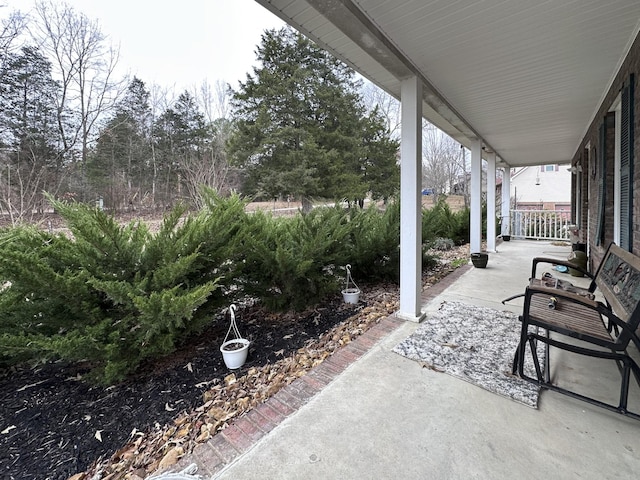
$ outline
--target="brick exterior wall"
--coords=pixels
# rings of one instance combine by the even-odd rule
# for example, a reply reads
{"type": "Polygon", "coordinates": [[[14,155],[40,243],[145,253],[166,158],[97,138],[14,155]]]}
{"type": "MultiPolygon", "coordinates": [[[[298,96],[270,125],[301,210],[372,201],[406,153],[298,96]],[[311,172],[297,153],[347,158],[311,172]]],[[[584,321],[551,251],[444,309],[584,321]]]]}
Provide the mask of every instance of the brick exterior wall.
{"type": "Polygon", "coordinates": [[[613,124],[607,128],[607,141],[606,176],[605,241],[599,246],[595,246],[594,240],[598,223],[598,181],[603,172],[598,171],[599,126],[603,121],[614,122],[613,114],[609,112],[614,102],[629,79],[630,74],[634,74],[634,141],[633,150],[634,160],[632,230],[632,253],[640,254],[640,90],[638,82],[640,78],[640,35],[637,36],[612,85],[580,146],[572,159],[572,165],[581,165],[583,170],[582,179],[582,221],[580,227],[584,233],[587,229],[587,212],[589,208],[589,236],[591,257],[590,262],[592,270],[597,268],[608,245],[613,239],[613,227],[614,205],[613,199],[614,183],[614,148],[615,134],[613,124]],[[592,162],[596,162],[595,174],[589,163],[589,155],[592,162]]]}

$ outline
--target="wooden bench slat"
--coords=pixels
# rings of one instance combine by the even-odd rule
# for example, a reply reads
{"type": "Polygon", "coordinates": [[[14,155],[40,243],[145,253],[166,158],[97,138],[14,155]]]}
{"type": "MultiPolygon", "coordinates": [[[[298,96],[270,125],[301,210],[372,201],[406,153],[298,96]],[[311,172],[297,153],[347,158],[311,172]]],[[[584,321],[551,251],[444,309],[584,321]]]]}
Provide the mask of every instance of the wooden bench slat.
{"type": "Polygon", "coordinates": [[[550,311],[548,307],[549,300],[549,296],[538,294],[531,296],[530,311],[529,316],[531,323],[538,324],[538,323],[552,325],[560,327],[566,330],[575,332],[579,334],[588,335],[609,342],[613,340],[601,318],[598,313],[581,305],[559,300],[555,310],[550,311]]]}

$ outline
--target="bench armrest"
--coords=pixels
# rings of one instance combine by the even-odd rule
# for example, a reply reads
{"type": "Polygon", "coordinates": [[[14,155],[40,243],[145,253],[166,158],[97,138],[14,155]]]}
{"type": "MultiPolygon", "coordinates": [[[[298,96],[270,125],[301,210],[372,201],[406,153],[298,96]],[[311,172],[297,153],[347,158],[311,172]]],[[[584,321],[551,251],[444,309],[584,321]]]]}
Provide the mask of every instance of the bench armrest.
{"type": "Polygon", "coordinates": [[[532,262],[532,271],[531,278],[536,278],[536,274],[537,266],[540,263],[559,265],[566,266],[567,268],[571,268],[578,271],[582,273],[588,277],[592,280],[592,284],[589,288],[590,291],[593,291],[591,287],[596,287],[593,283],[594,275],[582,268],[566,260],[560,260],[555,258],[541,257],[535,257],[532,262]]]}
{"type": "Polygon", "coordinates": [[[540,285],[531,285],[526,287],[525,302],[530,301],[530,297],[535,294],[542,294],[551,297],[560,298],[571,302],[576,303],[595,310],[602,314],[606,314],[607,316],[612,313],[608,307],[597,300],[593,300],[588,297],[567,291],[551,287],[547,287],[540,285]]]}

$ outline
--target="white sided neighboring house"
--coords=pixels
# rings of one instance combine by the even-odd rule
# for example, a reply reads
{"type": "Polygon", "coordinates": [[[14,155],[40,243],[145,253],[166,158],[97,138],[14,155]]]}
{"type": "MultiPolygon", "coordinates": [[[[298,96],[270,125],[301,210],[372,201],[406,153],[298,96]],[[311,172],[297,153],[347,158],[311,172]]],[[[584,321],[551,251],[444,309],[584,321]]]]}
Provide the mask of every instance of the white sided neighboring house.
{"type": "Polygon", "coordinates": [[[571,173],[569,164],[562,165],[553,164],[546,165],[516,168],[511,170],[511,186],[510,190],[511,210],[550,210],[571,212],[571,173]]]}

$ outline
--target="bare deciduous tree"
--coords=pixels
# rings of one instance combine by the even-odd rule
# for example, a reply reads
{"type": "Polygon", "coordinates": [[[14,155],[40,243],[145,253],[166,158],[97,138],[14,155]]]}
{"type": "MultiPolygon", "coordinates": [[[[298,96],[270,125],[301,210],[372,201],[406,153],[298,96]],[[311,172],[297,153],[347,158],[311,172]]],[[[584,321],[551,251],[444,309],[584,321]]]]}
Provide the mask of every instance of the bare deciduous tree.
{"type": "Polygon", "coordinates": [[[227,160],[226,149],[226,144],[231,133],[231,122],[228,118],[230,106],[230,98],[231,92],[228,85],[224,82],[219,80],[212,86],[206,80],[198,87],[193,87],[192,94],[199,108],[204,114],[208,139],[206,153],[202,158],[188,157],[182,160],[181,166],[185,181],[191,200],[198,208],[202,207],[199,190],[200,185],[205,185],[220,193],[229,189],[228,180],[230,168],[227,160]]]}
{"type": "Polygon", "coordinates": [[[192,94],[203,113],[207,122],[211,124],[219,119],[227,119],[230,112],[230,99],[231,93],[228,84],[221,80],[217,80],[213,86],[206,79],[198,86],[193,86],[192,90],[192,94]]]}
{"type": "Polygon", "coordinates": [[[3,211],[8,213],[12,225],[28,221],[33,221],[34,215],[42,211],[42,190],[43,178],[47,172],[39,164],[33,152],[29,152],[29,158],[20,161],[20,168],[14,167],[8,162],[2,162],[3,170],[0,174],[0,202],[3,211]]]}
{"type": "Polygon", "coordinates": [[[86,162],[90,144],[96,123],[106,112],[110,110],[126,87],[126,79],[114,80],[114,74],[120,51],[108,43],[97,22],[89,19],[86,15],[77,12],[69,5],[51,0],[38,0],[35,9],[37,17],[33,33],[40,46],[52,59],[54,75],[60,83],[61,92],[57,100],[58,118],[58,126],[66,153],[78,145],[83,166],[86,162]]]}
{"type": "Polygon", "coordinates": [[[181,167],[181,171],[184,176],[184,181],[189,194],[190,199],[195,207],[199,209],[203,207],[202,199],[199,190],[202,185],[205,185],[220,193],[227,187],[227,180],[229,168],[224,148],[219,148],[220,143],[224,146],[223,137],[229,135],[221,132],[220,139],[216,138],[214,140],[218,147],[213,146],[203,158],[197,155],[189,155],[182,158],[181,167]]]}
{"type": "Polygon", "coordinates": [[[365,106],[368,112],[373,111],[376,106],[384,119],[390,135],[394,138],[399,137],[401,124],[400,119],[400,102],[375,85],[370,82],[366,81],[362,89],[362,95],[365,106]]]}
{"type": "MultiPolygon", "coordinates": [[[[15,46],[16,40],[23,32],[26,26],[26,21],[24,15],[18,11],[11,11],[7,18],[2,19],[0,26],[0,62],[4,60],[5,57],[11,50],[15,46]]],[[[0,5],[0,8],[5,8],[5,5],[0,5]]]]}
{"type": "Polygon", "coordinates": [[[425,122],[423,129],[423,186],[432,189],[435,195],[450,193],[454,190],[454,186],[459,180],[461,176],[464,177],[464,171],[460,166],[460,144],[431,124],[425,122]]]}

